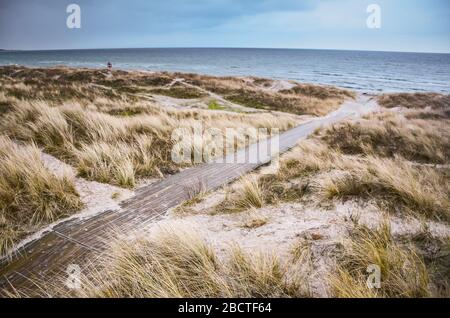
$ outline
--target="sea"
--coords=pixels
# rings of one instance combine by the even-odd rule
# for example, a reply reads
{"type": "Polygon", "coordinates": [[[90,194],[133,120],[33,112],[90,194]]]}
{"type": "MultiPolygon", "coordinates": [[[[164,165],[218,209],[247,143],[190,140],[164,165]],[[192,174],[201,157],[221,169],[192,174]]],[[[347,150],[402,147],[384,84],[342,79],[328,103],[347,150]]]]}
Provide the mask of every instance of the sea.
{"type": "Polygon", "coordinates": [[[58,65],[77,67],[104,68],[109,60],[115,68],[133,70],[162,71],[173,71],[225,76],[253,76],[289,80],[295,80],[300,82],[330,85],[367,92],[429,92],[450,93],[450,54],[414,53],[357,51],[297,49],[253,49],[231,48],[144,48],[140,49],[97,49],[75,50],[23,51],[0,51],[0,65],[22,65],[36,67],[50,67],[58,65]]]}

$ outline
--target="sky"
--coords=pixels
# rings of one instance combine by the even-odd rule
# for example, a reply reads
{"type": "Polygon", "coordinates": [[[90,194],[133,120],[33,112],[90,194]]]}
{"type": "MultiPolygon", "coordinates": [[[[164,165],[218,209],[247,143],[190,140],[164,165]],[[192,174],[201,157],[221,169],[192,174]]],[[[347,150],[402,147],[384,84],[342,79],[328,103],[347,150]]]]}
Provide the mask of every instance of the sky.
{"type": "Polygon", "coordinates": [[[450,53],[450,0],[444,0],[68,0],[0,0],[0,49],[42,50],[47,49],[124,48],[153,47],[243,47],[266,48],[303,48],[330,49],[450,53]],[[68,29],[66,22],[68,15],[65,8],[72,3],[78,4],[81,10],[81,28],[68,29]],[[366,20],[369,16],[366,8],[371,4],[379,4],[381,11],[381,28],[367,28],[366,20]]]}

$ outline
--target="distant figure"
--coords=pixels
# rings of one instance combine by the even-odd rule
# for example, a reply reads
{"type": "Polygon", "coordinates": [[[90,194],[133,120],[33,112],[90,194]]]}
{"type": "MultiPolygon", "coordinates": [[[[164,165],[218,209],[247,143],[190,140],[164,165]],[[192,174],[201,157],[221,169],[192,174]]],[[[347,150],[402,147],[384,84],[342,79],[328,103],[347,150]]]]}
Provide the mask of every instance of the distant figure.
{"type": "Polygon", "coordinates": [[[107,63],[107,67],[110,71],[112,68],[112,63],[110,62],[107,63]]]}

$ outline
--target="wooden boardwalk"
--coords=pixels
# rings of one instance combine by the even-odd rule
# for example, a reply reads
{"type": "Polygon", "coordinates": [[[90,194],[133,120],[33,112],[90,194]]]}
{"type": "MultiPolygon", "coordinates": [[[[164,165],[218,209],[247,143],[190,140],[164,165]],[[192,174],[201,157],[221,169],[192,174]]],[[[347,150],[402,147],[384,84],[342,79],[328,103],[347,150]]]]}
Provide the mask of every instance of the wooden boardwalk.
{"type": "MultiPolygon", "coordinates": [[[[260,156],[259,161],[252,163],[221,163],[213,162],[190,168],[156,183],[138,190],[135,196],[128,200],[123,202],[120,209],[106,211],[86,219],[72,219],[58,224],[50,231],[44,234],[41,238],[22,247],[11,260],[3,260],[0,264],[0,290],[13,287],[22,290],[32,290],[36,288],[33,282],[37,280],[50,281],[56,277],[65,277],[67,267],[72,264],[78,265],[82,270],[102,256],[108,245],[108,241],[113,233],[129,233],[140,229],[164,216],[168,209],[175,207],[190,198],[193,189],[201,183],[203,190],[210,191],[218,188],[271,161],[270,154],[260,156]]],[[[279,135],[279,148],[282,153],[295,146],[299,140],[304,139],[321,126],[337,122],[360,114],[368,109],[369,98],[361,98],[356,102],[346,102],[340,110],[328,116],[310,121],[279,135]]],[[[254,144],[234,155],[242,157],[258,151],[259,144],[254,144]]]]}

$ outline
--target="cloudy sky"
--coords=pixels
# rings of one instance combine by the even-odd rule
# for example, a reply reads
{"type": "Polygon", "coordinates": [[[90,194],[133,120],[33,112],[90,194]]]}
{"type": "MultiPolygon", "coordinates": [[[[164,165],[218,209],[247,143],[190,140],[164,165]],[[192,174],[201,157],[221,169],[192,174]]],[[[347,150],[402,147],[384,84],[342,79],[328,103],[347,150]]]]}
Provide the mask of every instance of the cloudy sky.
{"type": "Polygon", "coordinates": [[[444,0],[68,0],[0,0],[0,49],[54,49],[152,47],[241,47],[343,49],[430,52],[450,52],[450,0],[444,0]],[[81,29],[69,29],[66,25],[66,7],[71,3],[77,3],[81,9],[81,29]],[[377,3],[381,8],[381,29],[369,29],[366,24],[368,4],[377,3]]]}

